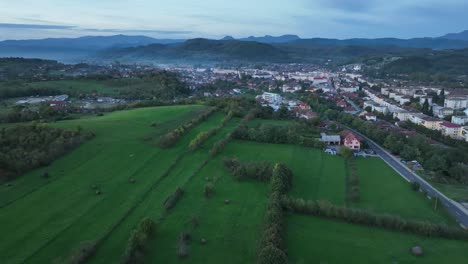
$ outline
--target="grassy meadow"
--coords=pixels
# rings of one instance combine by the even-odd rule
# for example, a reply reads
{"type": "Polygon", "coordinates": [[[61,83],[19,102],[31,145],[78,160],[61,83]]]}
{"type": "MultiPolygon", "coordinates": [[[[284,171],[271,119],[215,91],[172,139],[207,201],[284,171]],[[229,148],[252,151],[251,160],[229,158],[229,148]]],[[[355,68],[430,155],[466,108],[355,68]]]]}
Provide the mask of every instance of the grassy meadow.
{"type": "MultiPolygon", "coordinates": [[[[236,140],[231,141],[219,155],[211,158],[209,151],[214,143],[230,134],[241,121],[235,117],[194,151],[189,151],[188,145],[199,133],[219,126],[226,115],[217,112],[185,133],[172,148],[164,149],[157,147],[158,138],[201,113],[207,107],[194,105],[134,109],[50,124],[57,127],[74,129],[78,126],[95,133],[96,137],[46,167],[29,172],[7,185],[0,186],[0,263],[62,263],[84,241],[98,241],[95,254],[87,263],[119,263],[124,252],[131,232],[145,216],[157,222],[155,236],[149,240],[144,257],[145,263],[255,263],[260,234],[269,194],[268,185],[254,180],[236,181],[223,164],[223,159],[234,156],[243,161],[284,162],[294,173],[293,186],[289,196],[311,200],[327,200],[336,205],[345,205],[347,167],[341,157],[324,154],[321,150],[286,144],[270,144],[236,140]],[[191,233],[188,258],[182,259],[177,256],[177,238],[182,231],[191,233]],[[163,206],[164,200],[178,188],[184,189],[184,194],[173,209],[166,211],[163,206]],[[214,184],[214,194],[210,199],[202,193],[207,183],[214,184]],[[39,176],[46,171],[52,176],[48,180],[39,176]],[[199,243],[206,238],[206,244],[199,243]]],[[[423,237],[312,217],[292,214],[287,216],[287,244],[290,263],[424,263],[462,263],[468,257],[465,242],[423,237]],[[409,254],[409,247],[420,243],[427,251],[427,256],[418,260],[409,254]]],[[[421,193],[413,192],[408,184],[380,159],[357,159],[358,174],[360,178],[361,200],[350,206],[444,224],[454,223],[442,210],[436,212],[430,203],[421,193]]],[[[291,122],[254,119],[248,125],[255,126],[265,123],[281,125],[291,122]]]]}

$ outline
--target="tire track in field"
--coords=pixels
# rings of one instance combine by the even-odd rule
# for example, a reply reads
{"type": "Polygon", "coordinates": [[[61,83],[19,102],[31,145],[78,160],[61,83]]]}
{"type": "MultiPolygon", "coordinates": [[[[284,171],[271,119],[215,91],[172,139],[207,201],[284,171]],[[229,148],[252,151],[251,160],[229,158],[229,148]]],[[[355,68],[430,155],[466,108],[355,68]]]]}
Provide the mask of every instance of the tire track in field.
{"type": "MultiPolygon", "coordinates": [[[[39,253],[39,252],[52,243],[63,233],[68,230],[81,220],[82,216],[83,217],[92,210],[100,204],[101,201],[97,202],[83,213],[83,214],[67,226],[61,230],[54,236],[50,239],[22,261],[21,263],[26,263],[39,253]]],[[[146,167],[146,165],[152,161],[160,152],[156,152],[147,160],[136,170],[132,173],[130,177],[131,177],[137,174],[146,167]]],[[[175,161],[168,170],[173,168],[175,164],[185,153],[183,153],[177,157],[175,161]]],[[[101,240],[107,238],[105,237],[109,235],[106,233],[103,237],[99,238],[97,244],[101,243],[101,240]]],[[[155,182],[159,182],[167,173],[167,169],[163,175],[155,182]]],[[[108,232],[112,232],[116,227],[113,226],[108,232]]],[[[129,213],[128,211],[124,214],[124,218],[129,213]]],[[[152,190],[146,190],[145,194],[150,192],[152,190]]],[[[135,210],[133,207],[128,210],[135,210]]],[[[118,223],[122,221],[120,219],[118,223]]]]}
{"type": "MultiPolygon", "coordinates": [[[[97,242],[95,251],[97,251],[102,244],[102,243],[106,241],[119,226],[139,207],[148,197],[151,193],[163,180],[169,176],[176,166],[187,154],[191,154],[193,152],[186,150],[178,156],[170,166],[163,174],[162,176],[157,179],[147,191],[145,191],[138,201],[112,226],[109,231],[106,232],[97,242]]],[[[194,171],[188,178],[187,183],[191,179],[204,167],[205,167],[211,158],[209,155],[209,158],[203,162],[201,166],[194,171]]]]}

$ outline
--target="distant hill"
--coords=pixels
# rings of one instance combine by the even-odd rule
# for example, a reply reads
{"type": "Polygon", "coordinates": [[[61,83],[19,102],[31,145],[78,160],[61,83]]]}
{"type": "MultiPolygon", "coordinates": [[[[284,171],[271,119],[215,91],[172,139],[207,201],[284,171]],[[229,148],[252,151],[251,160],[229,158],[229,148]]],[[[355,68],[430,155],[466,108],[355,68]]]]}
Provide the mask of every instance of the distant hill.
{"type": "Polygon", "coordinates": [[[445,50],[441,51],[424,53],[424,54],[404,56],[397,60],[391,62],[387,64],[382,68],[378,70],[381,74],[414,74],[418,73],[431,74],[435,74],[439,73],[447,75],[464,75],[468,74],[468,49],[463,49],[461,50],[445,50]]]}
{"type": "Polygon", "coordinates": [[[450,33],[440,37],[441,38],[445,39],[458,40],[468,41],[468,30],[466,30],[459,33],[450,33]]]}
{"type": "Polygon", "coordinates": [[[403,48],[392,46],[377,46],[373,47],[357,46],[329,45],[319,45],[305,42],[301,43],[294,42],[270,44],[251,41],[229,40],[192,39],[180,44],[153,44],[145,46],[128,48],[115,48],[106,50],[98,53],[98,59],[107,60],[117,60],[125,62],[153,62],[157,63],[166,62],[276,62],[280,63],[289,62],[323,62],[329,59],[340,61],[361,56],[380,55],[392,55],[405,54],[409,52],[416,53],[420,50],[408,48],[403,48]]]}
{"type": "Polygon", "coordinates": [[[242,38],[238,40],[245,41],[253,41],[263,43],[284,43],[302,39],[299,36],[295,35],[284,35],[275,37],[275,36],[266,35],[266,36],[261,37],[257,37],[251,36],[246,38],[242,38]]]}
{"type": "Polygon", "coordinates": [[[198,39],[192,39],[180,44],[153,44],[145,46],[128,48],[115,49],[109,49],[99,53],[98,58],[106,60],[139,61],[148,61],[152,60],[163,61],[194,62],[235,61],[248,61],[283,62],[288,60],[287,53],[278,48],[268,44],[263,43],[234,40],[220,40],[198,39]]]}
{"type": "Polygon", "coordinates": [[[340,40],[336,39],[312,38],[314,39],[301,39],[288,43],[299,47],[314,46],[358,46],[369,47],[394,46],[404,48],[425,48],[438,50],[441,49],[459,49],[468,48],[468,41],[437,38],[421,38],[405,39],[389,38],[367,39],[360,38],[340,40]]]}
{"type": "Polygon", "coordinates": [[[370,39],[358,38],[341,40],[320,38],[302,39],[295,35],[252,37],[237,39],[227,36],[220,40],[196,39],[189,40],[175,39],[157,39],[145,36],[128,36],[124,35],[108,36],[89,36],[77,38],[55,38],[35,40],[9,40],[0,42],[0,57],[15,57],[36,58],[57,60],[63,62],[79,62],[83,60],[90,60],[97,61],[101,59],[111,60],[112,58],[121,60],[142,61],[160,60],[173,61],[226,61],[231,60],[273,62],[319,62],[325,59],[344,60],[358,56],[410,53],[426,52],[425,49],[435,50],[462,49],[468,48],[468,40],[462,39],[466,31],[458,34],[449,34],[440,38],[418,38],[408,39],[386,38],[370,39]]]}
{"type": "Polygon", "coordinates": [[[182,42],[184,40],[168,39],[156,39],[144,36],[114,35],[116,36],[88,36],[76,38],[53,38],[33,40],[8,40],[0,42],[0,57],[32,57],[37,58],[62,60],[66,61],[85,57],[96,51],[116,47],[132,47],[157,43],[161,43],[165,44],[182,42]]]}

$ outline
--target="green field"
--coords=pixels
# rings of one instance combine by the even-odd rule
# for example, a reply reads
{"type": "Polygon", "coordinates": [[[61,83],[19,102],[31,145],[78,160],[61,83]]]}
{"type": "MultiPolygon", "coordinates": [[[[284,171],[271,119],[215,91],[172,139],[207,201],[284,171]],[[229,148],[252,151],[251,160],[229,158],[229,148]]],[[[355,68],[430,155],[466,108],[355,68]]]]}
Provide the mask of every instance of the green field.
{"type": "Polygon", "coordinates": [[[343,205],[345,197],[345,167],[343,159],[335,156],[326,155],[321,150],[292,145],[278,144],[268,144],[243,141],[236,141],[228,145],[224,153],[227,156],[235,156],[244,161],[267,161],[276,163],[279,162],[285,163],[294,173],[294,183],[291,195],[295,197],[299,197],[310,200],[317,200],[321,199],[328,200],[336,204],[343,205]]]}
{"type": "Polygon", "coordinates": [[[468,258],[467,242],[458,241],[435,238],[428,238],[410,234],[391,232],[386,230],[351,224],[325,219],[300,215],[290,215],[288,219],[288,228],[287,243],[290,262],[295,264],[318,263],[336,264],[347,263],[396,263],[400,264],[419,263],[431,263],[435,264],[446,263],[465,263],[468,258]],[[421,257],[415,257],[411,255],[410,250],[415,245],[422,246],[425,255],[421,257]]]}
{"type": "Polygon", "coordinates": [[[405,218],[425,220],[429,220],[436,223],[449,225],[454,224],[454,220],[445,213],[443,207],[439,206],[439,212],[433,209],[431,202],[421,193],[412,191],[410,185],[393,170],[384,163],[381,159],[375,158],[361,158],[357,160],[358,175],[360,179],[361,197],[360,202],[354,204],[355,207],[369,209],[378,213],[387,213],[395,215],[399,215],[405,218]]]}
{"type": "MultiPolygon", "coordinates": [[[[234,140],[215,158],[210,157],[209,151],[214,143],[234,130],[241,120],[234,118],[193,152],[188,151],[188,144],[198,133],[220,125],[225,114],[217,112],[189,131],[171,149],[156,148],[157,138],[205,111],[204,106],[175,106],[170,107],[145,108],[109,113],[101,117],[91,117],[54,123],[57,127],[74,129],[78,126],[96,133],[96,137],[58,160],[48,167],[35,170],[0,188],[0,263],[48,263],[66,259],[81,242],[100,240],[95,254],[88,263],[119,263],[131,233],[142,218],[149,217],[157,222],[155,236],[150,240],[145,257],[145,263],[251,263],[255,261],[260,233],[269,193],[267,184],[249,180],[242,182],[235,181],[223,164],[223,158],[235,156],[242,161],[284,162],[294,173],[293,188],[288,195],[309,200],[328,200],[337,205],[345,205],[346,165],[341,157],[326,155],[320,150],[292,145],[259,143],[234,140]],[[183,230],[192,234],[188,259],[179,259],[177,255],[177,237],[183,230]],[[179,187],[186,192],[174,208],[166,213],[163,207],[164,200],[179,187]],[[215,195],[208,199],[203,194],[204,185],[209,181],[215,184],[215,195]],[[91,185],[97,185],[103,194],[97,196],[91,185]],[[200,225],[194,228],[189,221],[195,217],[200,225]],[[51,176],[48,180],[39,176],[46,170],[51,176]],[[202,238],[207,240],[206,246],[199,243],[202,238]],[[136,182],[130,183],[129,178],[134,178],[136,182]],[[158,123],[154,128],[149,124],[158,123]]],[[[414,236],[316,218],[293,215],[288,217],[287,244],[291,263],[341,263],[340,256],[350,263],[391,263],[418,263],[408,254],[408,248],[415,242],[428,249],[427,255],[433,257],[429,263],[441,263],[443,252],[451,255],[451,263],[461,263],[466,254],[462,249],[467,243],[414,236]]],[[[408,184],[379,159],[358,159],[357,164],[361,185],[361,202],[352,205],[382,213],[398,214],[404,217],[422,219],[438,223],[454,223],[442,212],[434,211],[430,202],[420,193],[413,192],[408,184]]],[[[253,120],[248,125],[258,125],[264,123],[291,124],[285,121],[253,120]]]]}

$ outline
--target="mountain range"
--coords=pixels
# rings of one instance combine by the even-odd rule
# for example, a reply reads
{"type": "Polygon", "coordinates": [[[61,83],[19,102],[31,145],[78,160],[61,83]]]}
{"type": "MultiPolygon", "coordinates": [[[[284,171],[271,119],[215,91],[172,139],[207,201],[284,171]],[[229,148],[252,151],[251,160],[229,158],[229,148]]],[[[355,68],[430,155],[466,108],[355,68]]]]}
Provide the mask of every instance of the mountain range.
{"type": "Polygon", "coordinates": [[[8,40],[0,42],[0,57],[31,57],[47,59],[53,59],[65,62],[74,62],[93,59],[136,60],[154,60],[197,61],[241,60],[254,61],[302,61],[314,57],[322,57],[359,56],[385,52],[389,53],[414,52],[418,49],[442,50],[449,49],[461,49],[468,48],[468,30],[458,33],[452,33],[436,38],[414,38],[408,39],[386,38],[371,39],[359,38],[341,40],[337,39],[315,38],[303,39],[295,35],[251,37],[237,39],[227,36],[220,40],[198,39],[158,39],[145,36],[128,36],[124,35],[108,36],[88,36],[77,38],[53,38],[34,40],[8,40]]]}

